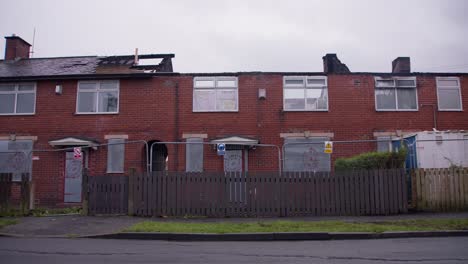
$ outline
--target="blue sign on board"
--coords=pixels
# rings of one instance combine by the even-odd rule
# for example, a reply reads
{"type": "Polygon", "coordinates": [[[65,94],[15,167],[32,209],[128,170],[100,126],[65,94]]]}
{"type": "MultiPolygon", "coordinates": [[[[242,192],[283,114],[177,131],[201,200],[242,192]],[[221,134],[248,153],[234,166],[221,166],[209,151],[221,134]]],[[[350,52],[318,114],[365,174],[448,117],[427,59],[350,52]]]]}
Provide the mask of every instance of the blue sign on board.
{"type": "Polygon", "coordinates": [[[220,155],[225,155],[225,152],[226,148],[224,143],[219,143],[221,144],[217,144],[217,154],[220,155]]]}

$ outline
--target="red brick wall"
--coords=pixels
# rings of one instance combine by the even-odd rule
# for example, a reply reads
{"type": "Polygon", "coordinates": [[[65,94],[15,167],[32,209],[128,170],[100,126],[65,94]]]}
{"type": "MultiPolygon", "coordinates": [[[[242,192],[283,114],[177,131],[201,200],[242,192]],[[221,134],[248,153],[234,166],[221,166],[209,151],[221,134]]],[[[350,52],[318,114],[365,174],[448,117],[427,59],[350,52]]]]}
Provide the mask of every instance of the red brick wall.
{"type": "MultiPolygon", "coordinates": [[[[37,81],[36,115],[30,116],[0,116],[0,137],[12,134],[38,136],[33,148],[52,150],[48,141],[69,136],[79,136],[93,138],[103,143],[107,143],[103,136],[111,134],[124,134],[129,136],[128,141],[137,140],[183,141],[182,133],[201,133],[209,135],[207,140],[232,135],[236,135],[259,138],[260,143],[281,146],[284,142],[279,133],[302,132],[306,131],[335,133],[333,140],[350,140],[373,139],[373,133],[380,131],[414,131],[431,130],[433,126],[433,108],[420,104],[431,104],[437,107],[435,76],[417,76],[419,111],[387,112],[375,112],[374,93],[374,77],[370,75],[328,75],[329,112],[283,112],[283,98],[282,75],[258,74],[239,75],[239,111],[234,113],[192,113],[193,83],[192,75],[157,77],[141,80],[120,80],[120,91],[119,114],[101,115],[75,115],[77,88],[77,81],[37,81]],[[257,96],[259,87],[266,89],[266,100],[259,100],[257,96]],[[60,84],[64,87],[62,95],[55,95],[55,84],[60,84]],[[355,81],[359,81],[359,85],[355,85],[355,81]]],[[[33,177],[36,184],[36,199],[41,204],[52,205],[63,202],[65,153],[35,152],[40,159],[33,162],[33,177]]],[[[274,148],[259,148],[249,151],[249,170],[276,170],[278,166],[278,153],[274,148]]],[[[437,112],[438,130],[457,129],[468,129],[468,116],[465,111],[459,112],[437,112]]],[[[144,144],[127,145],[125,155],[125,170],[134,167],[144,171],[144,144]]],[[[96,151],[90,150],[89,164],[91,175],[106,174],[107,152],[105,146],[96,151]]],[[[375,143],[361,143],[359,144],[335,145],[333,158],[351,155],[376,149],[375,143]]],[[[185,146],[168,145],[170,170],[185,170],[185,146]]],[[[218,156],[212,147],[204,146],[204,169],[208,171],[223,169],[222,157],[218,156]]],[[[468,76],[461,76],[463,106],[468,108],[468,76]]]]}

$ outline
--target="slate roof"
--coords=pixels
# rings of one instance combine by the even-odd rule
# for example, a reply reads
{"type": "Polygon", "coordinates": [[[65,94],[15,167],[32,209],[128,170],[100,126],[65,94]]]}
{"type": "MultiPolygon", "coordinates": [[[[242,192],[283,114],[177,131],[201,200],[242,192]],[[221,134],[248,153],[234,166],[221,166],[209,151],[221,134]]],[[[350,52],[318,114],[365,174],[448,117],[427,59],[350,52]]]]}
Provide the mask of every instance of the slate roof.
{"type": "MultiPolygon", "coordinates": [[[[0,78],[9,78],[14,77],[18,78],[25,77],[52,76],[86,75],[103,74],[123,74],[144,73],[147,69],[143,66],[134,66],[134,56],[127,55],[123,56],[110,56],[104,57],[92,56],[70,57],[39,58],[8,60],[0,60],[0,78]]],[[[150,70],[161,72],[172,72],[171,58],[175,56],[172,54],[151,54],[149,55],[141,55],[142,58],[163,58],[163,62],[158,65],[150,65],[150,70]]]]}
{"type": "Polygon", "coordinates": [[[91,74],[95,73],[99,60],[97,56],[92,56],[88,57],[69,57],[25,59],[6,61],[0,61],[0,77],[7,77],[38,76],[67,75],[87,74],[91,74]]]}

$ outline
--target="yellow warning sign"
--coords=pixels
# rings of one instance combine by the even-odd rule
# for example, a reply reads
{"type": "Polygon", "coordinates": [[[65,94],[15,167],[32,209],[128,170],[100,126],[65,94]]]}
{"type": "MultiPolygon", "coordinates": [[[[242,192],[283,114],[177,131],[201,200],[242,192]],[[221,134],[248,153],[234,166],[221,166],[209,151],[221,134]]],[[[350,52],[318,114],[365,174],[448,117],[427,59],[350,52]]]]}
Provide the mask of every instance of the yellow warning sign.
{"type": "Polygon", "coordinates": [[[324,153],[331,154],[333,151],[333,142],[329,141],[325,141],[324,144],[324,153]]]}

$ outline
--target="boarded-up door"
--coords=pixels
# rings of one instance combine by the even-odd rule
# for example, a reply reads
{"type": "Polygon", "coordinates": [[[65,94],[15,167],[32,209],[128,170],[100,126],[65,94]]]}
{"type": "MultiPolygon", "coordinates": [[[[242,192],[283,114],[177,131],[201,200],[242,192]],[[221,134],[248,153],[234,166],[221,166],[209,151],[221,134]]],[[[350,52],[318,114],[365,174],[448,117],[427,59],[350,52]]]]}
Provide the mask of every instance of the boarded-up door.
{"type": "Polygon", "coordinates": [[[73,152],[66,152],[65,177],[64,202],[68,203],[81,202],[82,184],[82,175],[83,161],[83,157],[79,158],[75,158],[73,152]]]}

